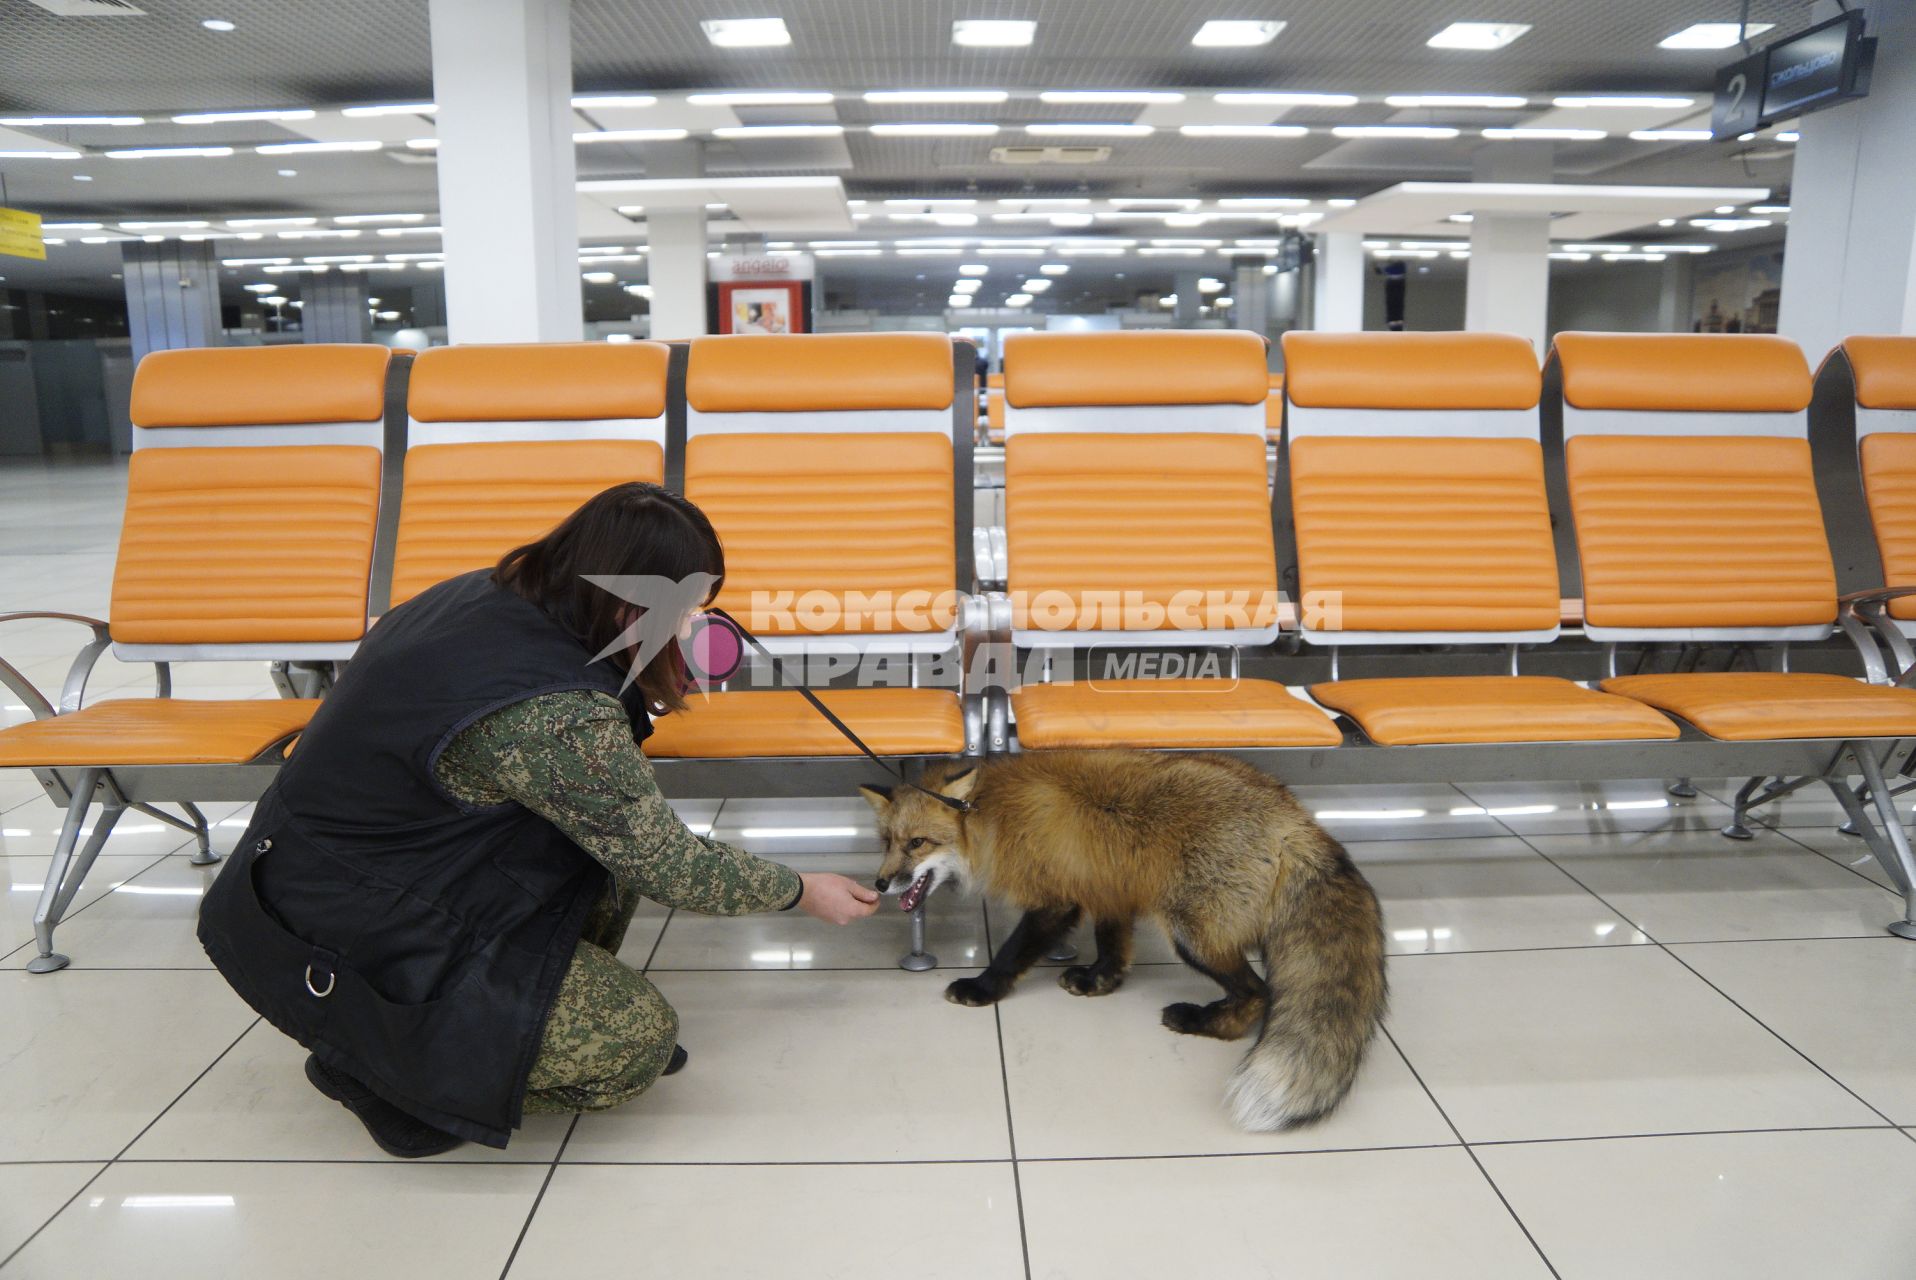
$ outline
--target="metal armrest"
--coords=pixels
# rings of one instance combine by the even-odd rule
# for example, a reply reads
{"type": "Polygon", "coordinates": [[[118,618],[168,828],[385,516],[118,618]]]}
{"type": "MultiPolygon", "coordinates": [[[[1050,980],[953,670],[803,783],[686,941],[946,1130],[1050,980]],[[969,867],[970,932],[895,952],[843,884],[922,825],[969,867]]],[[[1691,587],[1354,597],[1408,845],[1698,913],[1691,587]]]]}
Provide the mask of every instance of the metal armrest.
{"type": "Polygon", "coordinates": [[[58,710],[19,670],[0,659],[0,682],[22,699],[35,719],[45,719],[79,710],[83,701],[86,683],[97,660],[111,644],[108,623],[88,616],[51,611],[28,611],[0,615],[0,623],[30,620],[50,620],[71,622],[89,627],[93,637],[75,656],[64,679],[58,710]]]}
{"type": "Polygon", "coordinates": [[[1874,603],[1885,603],[1891,600],[1916,594],[1916,586],[1875,588],[1847,593],[1839,597],[1839,606],[1857,606],[1874,603]]]}
{"type": "MultiPolygon", "coordinates": [[[[1887,648],[1895,667],[1894,672],[1885,672],[1885,684],[1893,677],[1896,683],[1907,683],[1916,678],[1916,650],[1895,620],[1886,615],[1886,606],[1895,599],[1916,594],[1916,587],[1887,587],[1849,593],[1839,598],[1839,619],[1846,633],[1860,647],[1858,619],[1874,633],[1874,644],[1887,648]]],[[[1866,666],[1870,659],[1865,655],[1866,666]]]]}

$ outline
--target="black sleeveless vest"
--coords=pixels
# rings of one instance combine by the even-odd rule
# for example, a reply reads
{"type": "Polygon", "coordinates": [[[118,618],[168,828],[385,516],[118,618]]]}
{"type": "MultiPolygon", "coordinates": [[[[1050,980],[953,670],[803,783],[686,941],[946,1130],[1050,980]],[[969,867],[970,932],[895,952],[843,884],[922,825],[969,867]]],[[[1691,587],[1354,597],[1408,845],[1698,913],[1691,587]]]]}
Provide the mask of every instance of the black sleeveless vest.
{"type": "MultiPolygon", "coordinates": [[[[440,789],[433,772],[439,753],[457,733],[496,709],[543,693],[583,689],[618,694],[623,675],[534,605],[497,586],[483,570],[441,583],[393,610],[375,625],[261,801],[248,830],[203,901],[198,935],[217,968],[249,1005],[328,1064],[356,1076],[394,1105],[448,1132],[500,1148],[520,1122],[525,1086],[546,1019],[591,907],[608,883],[604,869],[546,820],[515,803],[474,810],[440,789]]],[[[625,702],[639,740],[651,731],[635,688],[625,702]]]]}

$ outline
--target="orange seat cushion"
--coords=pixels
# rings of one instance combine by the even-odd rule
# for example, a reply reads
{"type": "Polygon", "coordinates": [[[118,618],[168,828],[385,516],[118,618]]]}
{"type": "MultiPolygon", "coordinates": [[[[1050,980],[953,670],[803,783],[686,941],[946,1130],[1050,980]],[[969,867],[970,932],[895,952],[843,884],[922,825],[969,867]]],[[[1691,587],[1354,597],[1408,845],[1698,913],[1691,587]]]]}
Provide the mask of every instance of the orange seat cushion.
{"type": "Polygon", "coordinates": [[[1836,615],[1836,581],[1806,439],[1755,436],[1683,437],[1578,435],[1568,441],[1565,458],[1581,561],[1587,625],[1617,628],[1703,628],[1772,627],[1834,623],[1836,615]]]}
{"type": "Polygon", "coordinates": [[[1545,631],[1559,624],[1560,593],[1540,445],[1531,439],[1309,437],[1291,442],[1290,461],[1300,583],[1307,625],[1324,630],[1315,618],[1343,631],[1545,631]]]}
{"type": "Polygon", "coordinates": [[[660,446],[652,441],[582,440],[446,444],[418,446],[407,453],[390,600],[395,605],[448,578],[493,564],[506,552],[545,535],[592,497],[614,485],[630,481],[661,482],[665,463],[660,446]]]}
{"type": "MultiPolygon", "coordinates": [[[[1874,433],[1861,440],[1860,459],[1866,495],[1882,566],[1883,584],[1889,586],[1916,586],[1916,433],[1874,433]]],[[[1892,600],[1887,608],[1891,617],[1916,620],[1916,596],[1892,600]]]]}
{"type": "Polygon", "coordinates": [[[1277,577],[1269,505],[1265,442],[1258,435],[1195,434],[1023,433],[1006,443],[1006,528],[1014,626],[1046,631],[1265,628],[1276,622],[1277,577]]]}
{"type": "Polygon", "coordinates": [[[1635,699],[1685,719],[1714,738],[1740,741],[1801,738],[1916,737],[1916,690],[1867,684],[1849,677],[1819,673],[1714,673],[1704,672],[1613,677],[1602,682],[1603,689],[1635,699]]]}
{"type": "Polygon", "coordinates": [[[167,698],[131,698],[102,701],[76,712],[27,722],[0,731],[0,767],[108,767],[146,765],[226,764],[249,762],[285,737],[302,730],[320,705],[315,699],[196,700],[167,698]]]}
{"type": "Polygon", "coordinates": [[[141,449],[130,459],[126,508],[112,590],[112,631],[119,644],[349,643],[363,636],[380,492],[381,451],[368,446],[275,446],[141,449]]]}
{"type": "MultiPolygon", "coordinates": [[[[660,717],[643,748],[655,757],[845,756],[858,754],[856,747],[796,692],[788,690],[744,691],[690,695],[688,710],[660,717]]],[[[956,755],[964,751],[965,735],[961,704],[955,692],[941,689],[865,688],[818,691],[818,697],[878,755],[956,755]]]]}
{"type": "Polygon", "coordinates": [[[1032,749],[1104,747],[1199,748],[1339,745],[1343,736],[1329,717],[1274,682],[1258,680],[1194,679],[1133,679],[1026,685],[1010,696],[1021,745],[1032,749]]]}
{"type": "Polygon", "coordinates": [[[1670,720],[1629,699],[1593,691],[1558,677],[1484,676],[1363,679],[1316,684],[1310,690],[1314,698],[1355,720],[1373,741],[1385,745],[1591,741],[1677,738],[1680,731],[1670,720]]]}

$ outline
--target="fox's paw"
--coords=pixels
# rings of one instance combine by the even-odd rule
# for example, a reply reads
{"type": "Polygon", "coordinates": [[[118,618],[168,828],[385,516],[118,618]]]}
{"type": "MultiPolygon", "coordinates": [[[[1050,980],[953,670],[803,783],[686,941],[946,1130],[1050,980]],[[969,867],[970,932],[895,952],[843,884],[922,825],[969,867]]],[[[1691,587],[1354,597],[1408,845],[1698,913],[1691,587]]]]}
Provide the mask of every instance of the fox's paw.
{"type": "Polygon", "coordinates": [[[1201,1034],[1208,1019],[1208,1012],[1203,1006],[1187,1002],[1179,1002],[1165,1006],[1162,1011],[1161,1021],[1164,1026],[1181,1034],[1201,1034]]]}
{"type": "Polygon", "coordinates": [[[1058,977],[1058,985],[1069,993],[1080,996],[1101,996],[1117,990],[1124,981],[1124,973],[1101,970],[1093,966],[1072,966],[1063,970],[1058,977]]]}
{"type": "Polygon", "coordinates": [[[945,990],[945,998],[951,1003],[971,1007],[984,1007],[995,1003],[1003,993],[998,989],[976,978],[963,978],[951,982],[945,990]]]}

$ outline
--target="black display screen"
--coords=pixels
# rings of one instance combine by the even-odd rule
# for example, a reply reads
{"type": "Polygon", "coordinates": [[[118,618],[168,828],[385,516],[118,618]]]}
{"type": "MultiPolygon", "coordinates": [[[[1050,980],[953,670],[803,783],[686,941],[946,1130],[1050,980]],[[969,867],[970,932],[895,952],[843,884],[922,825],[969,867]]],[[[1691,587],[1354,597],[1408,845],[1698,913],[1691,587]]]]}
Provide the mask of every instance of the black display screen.
{"type": "Polygon", "coordinates": [[[1853,46],[1862,33],[1861,14],[1848,14],[1769,47],[1761,111],[1764,119],[1773,119],[1822,104],[1847,94],[1853,70],[1853,46]]]}

